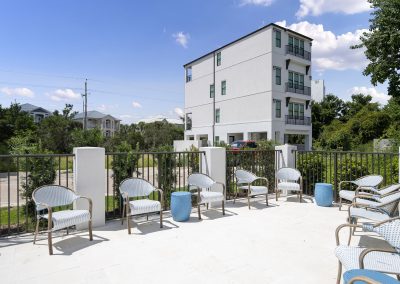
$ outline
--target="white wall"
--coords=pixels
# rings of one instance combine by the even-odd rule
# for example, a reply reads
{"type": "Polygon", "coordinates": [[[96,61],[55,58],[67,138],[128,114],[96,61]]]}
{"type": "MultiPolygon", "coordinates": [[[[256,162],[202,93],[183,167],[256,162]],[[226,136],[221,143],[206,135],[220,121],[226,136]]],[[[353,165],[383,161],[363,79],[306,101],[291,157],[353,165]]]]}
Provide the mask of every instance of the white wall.
{"type": "Polygon", "coordinates": [[[198,150],[201,146],[201,141],[197,140],[174,140],[173,144],[174,148],[174,151],[179,152],[188,151],[190,150],[192,146],[197,148],[198,150]]]}

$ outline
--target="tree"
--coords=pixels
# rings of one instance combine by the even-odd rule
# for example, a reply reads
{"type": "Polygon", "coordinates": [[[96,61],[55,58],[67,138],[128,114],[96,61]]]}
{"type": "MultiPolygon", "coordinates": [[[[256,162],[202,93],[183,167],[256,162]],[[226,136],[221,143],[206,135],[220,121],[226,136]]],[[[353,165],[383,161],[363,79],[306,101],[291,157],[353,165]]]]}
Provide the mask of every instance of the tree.
{"type": "Polygon", "coordinates": [[[89,129],[85,131],[80,128],[79,128],[72,130],[71,137],[71,147],[83,147],[87,146],[94,147],[99,147],[103,146],[104,142],[105,139],[101,130],[97,128],[93,129],[89,129]]]}
{"type": "Polygon", "coordinates": [[[369,32],[366,32],[360,37],[361,43],[350,48],[366,48],[365,54],[370,62],[362,73],[367,76],[371,74],[371,83],[376,86],[379,83],[383,83],[388,80],[388,94],[394,97],[400,97],[400,46],[400,34],[399,30],[400,24],[400,0],[368,0],[374,10],[371,14],[369,32]]]}
{"type": "Polygon", "coordinates": [[[162,146],[172,146],[174,140],[182,140],[184,135],[183,134],[183,128],[167,122],[163,121],[164,122],[157,122],[144,124],[142,133],[146,149],[153,149],[162,146]]]}
{"type": "Polygon", "coordinates": [[[351,97],[351,101],[344,103],[341,120],[343,121],[347,121],[350,119],[359,112],[366,106],[369,106],[370,111],[371,110],[378,110],[379,106],[377,103],[371,103],[372,99],[373,98],[369,95],[359,94],[353,94],[351,97]]]}

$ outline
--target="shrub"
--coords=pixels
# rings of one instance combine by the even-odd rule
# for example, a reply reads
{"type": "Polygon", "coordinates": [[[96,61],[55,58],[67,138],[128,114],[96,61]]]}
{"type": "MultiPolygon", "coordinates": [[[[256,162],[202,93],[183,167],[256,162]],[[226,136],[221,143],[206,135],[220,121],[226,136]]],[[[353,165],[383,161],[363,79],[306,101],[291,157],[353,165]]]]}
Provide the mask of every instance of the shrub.
{"type": "Polygon", "coordinates": [[[303,178],[303,192],[307,194],[313,194],[315,185],[315,183],[322,182],[326,181],[326,168],[322,158],[321,154],[316,153],[314,154],[308,154],[301,156],[303,157],[298,157],[297,164],[297,168],[300,172],[303,178]]]}

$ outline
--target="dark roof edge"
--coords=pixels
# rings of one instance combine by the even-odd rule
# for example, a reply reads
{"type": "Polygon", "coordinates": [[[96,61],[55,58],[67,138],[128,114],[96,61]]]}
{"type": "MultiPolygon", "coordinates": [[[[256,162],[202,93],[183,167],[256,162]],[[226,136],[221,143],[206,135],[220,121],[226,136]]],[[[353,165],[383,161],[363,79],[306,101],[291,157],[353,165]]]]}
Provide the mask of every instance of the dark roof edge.
{"type": "Polygon", "coordinates": [[[242,40],[271,26],[279,28],[285,30],[286,32],[290,32],[294,34],[302,37],[307,39],[311,41],[313,41],[313,39],[304,35],[287,28],[280,26],[274,23],[271,23],[258,29],[235,40],[231,42],[206,54],[183,65],[183,67],[185,67],[193,63],[210,55],[237,42],[242,40]]]}

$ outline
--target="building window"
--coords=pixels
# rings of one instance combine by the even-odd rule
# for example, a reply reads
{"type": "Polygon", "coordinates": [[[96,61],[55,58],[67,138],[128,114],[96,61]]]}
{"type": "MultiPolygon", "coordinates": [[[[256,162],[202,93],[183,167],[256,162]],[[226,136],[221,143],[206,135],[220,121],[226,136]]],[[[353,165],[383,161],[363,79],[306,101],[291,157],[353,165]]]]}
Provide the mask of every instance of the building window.
{"type": "Polygon", "coordinates": [[[275,110],[276,118],[281,118],[281,100],[275,100],[275,110]]]}
{"type": "Polygon", "coordinates": [[[186,70],[186,82],[188,82],[192,81],[192,67],[187,67],[186,70]]]}
{"type": "Polygon", "coordinates": [[[192,113],[188,113],[187,112],[185,121],[186,125],[186,130],[191,130],[192,128],[192,113]]]}
{"type": "Polygon", "coordinates": [[[301,40],[297,38],[290,36],[289,37],[289,42],[288,40],[289,49],[290,51],[295,53],[296,54],[300,54],[298,55],[304,56],[304,40],[301,40]]]}
{"type": "Polygon", "coordinates": [[[226,81],[225,80],[221,82],[221,95],[226,95],[226,81]]]}
{"type": "Polygon", "coordinates": [[[111,121],[110,120],[106,120],[106,128],[111,128],[111,121]]]}
{"type": "Polygon", "coordinates": [[[220,137],[219,136],[215,136],[215,145],[218,145],[220,141],[220,137]]]}
{"type": "Polygon", "coordinates": [[[216,56],[217,56],[217,66],[220,66],[221,64],[222,57],[221,56],[221,52],[218,52],[216,56]]]}
{"type": "Polygon", "coordinates": [[[215,123],[220,123],[220,109],[216,109],[215,112],[215,123]]]}
{"type": "Polygon", "coordinates": [[[210,91],[209,92],[210,98],[214,98],[215,92],[215,86],[216,85],[212,84],[210,86],[210,91]]]}
{"type": "Polygon", "coordinates": [[[290,119],[294,119],[292,118],[299,119],[304,119],[304,104],[296,103],[289,103],[289,108],[288,115],[290,119]]]}
{"type": "Polygon", "coordinates": [[[288,74],[288,79],[289,87],[292,88],[303,90],[304,90],[304,74],[297,73],[295,72],[289,71],[288,74]]]}
{"type": "Polygon", "coordinates": [[[276,47],[280,48],[281,46],[281,32],[279,30],[275,30],[275,39],[276,47]]]}
{"type": "Polygon", "coordinates": [[[277,67],[274,67],[275,71],[275,81],[276,85],[281,85],[281,68],[277,67]]]}
{"type": "Polygon", "coordinates": [[[279,131],[275,131],[275,142],[279,143],[280,141],[280,132],[279,131]]]}

